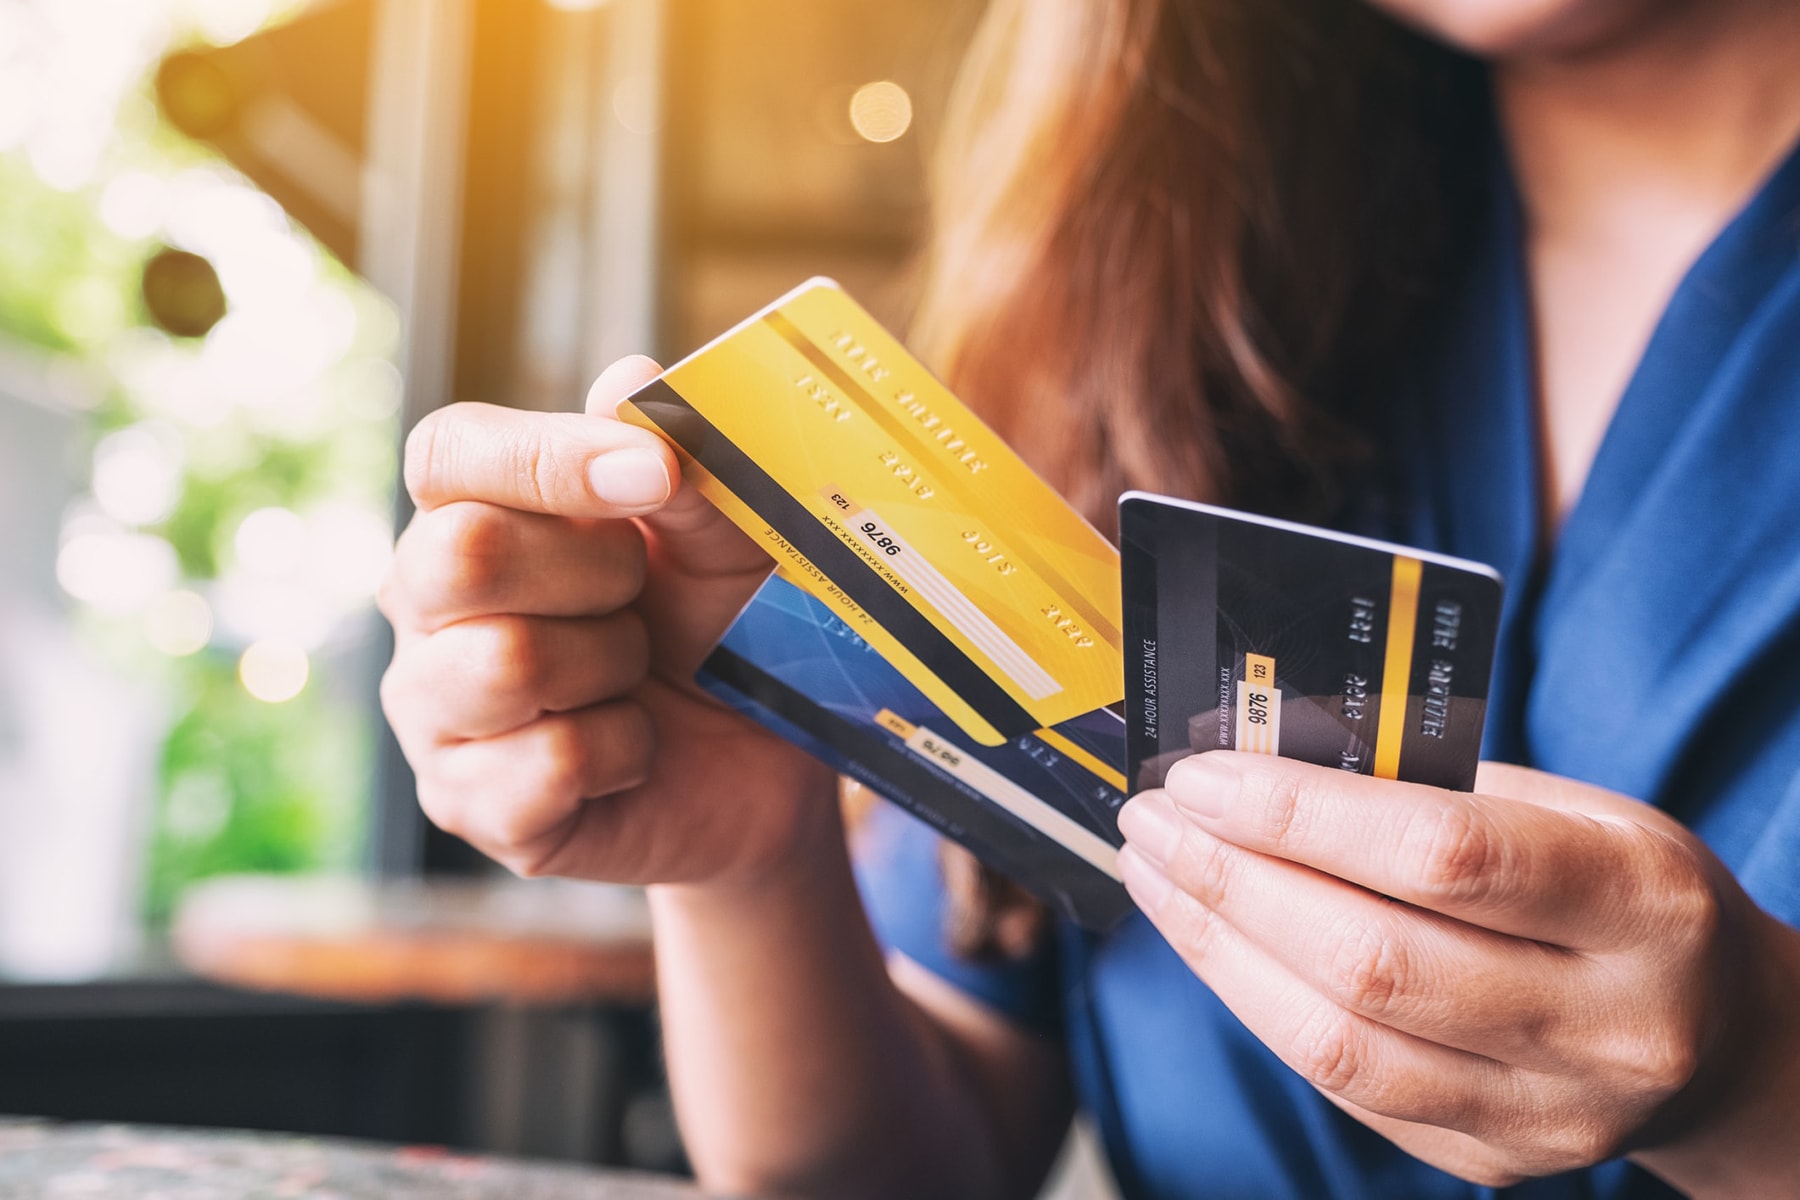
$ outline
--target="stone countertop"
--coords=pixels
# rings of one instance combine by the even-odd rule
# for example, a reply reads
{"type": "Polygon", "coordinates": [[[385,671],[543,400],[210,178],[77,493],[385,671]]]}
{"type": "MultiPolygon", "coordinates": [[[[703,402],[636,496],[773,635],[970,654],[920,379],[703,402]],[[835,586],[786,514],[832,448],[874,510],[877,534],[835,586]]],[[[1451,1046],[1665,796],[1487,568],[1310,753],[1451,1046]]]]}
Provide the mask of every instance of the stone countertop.
{"type": "Polygon", "coordinates": [[[57,1124],[26,1119],[0,1121],[0,1200],[386,1200],[703,1200],[691,1185],[646,1175],[464,1155],[433,1147],[388,1146],[322,1138],[235,1131],[207,1131],[119,1125],[57,1124]]]}

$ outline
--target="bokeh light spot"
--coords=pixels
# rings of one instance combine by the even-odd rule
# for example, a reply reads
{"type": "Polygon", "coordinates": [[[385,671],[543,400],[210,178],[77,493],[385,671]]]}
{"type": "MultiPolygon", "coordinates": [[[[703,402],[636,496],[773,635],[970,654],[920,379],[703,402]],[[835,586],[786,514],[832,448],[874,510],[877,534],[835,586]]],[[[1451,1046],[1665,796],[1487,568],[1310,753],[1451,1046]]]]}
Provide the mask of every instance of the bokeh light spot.
{"type": "Polygon", "coordinates": [[[57,580],[69,594],[100,611],[112,614],[137,613],[169,588],[178,575],[178,565],[174,549],[166,540],[151,535],[94,531],[74,534],[61,548],[56,564],[57,580]]]}
{"type": "Polygon", "coordinates": [[[102,195],[99,210],[102,221],[114,232],[125,238],[133,240],[148,238],[160,229],[164,218],[166,189],[161,179],[147,172],[129,171],[117,176],[108,183],[102,195]]]}
{"type": "Polygon", "coordinates": [[[103,511],[125,525],[154,525],[171,515],[179,498],[182,479],[179,441],[158,435],[154,428],[140,425],[108,434],[95,449],[91,490],[103,511]]]}
{"type": "Polygon", "coordinates": [[[306,546],[305,523],[293,511],[278,507],[267,507],[248,514],[240,524],[233,540],[239,565],[252,574],[268,577],[281,578],[292,574],[302,565],[306,546]]]}
{"type": "Polygon", "coordinates": [[[278,0],[187,0],[187,7],[196,21],[203,36],[215,45],[228,45],[247,37],[268,22],[279,6],[278,0]]]}
{"type": "Polygon", "coordinates": [[[394,539],[389,522],[383,512],[340,502],[320,507],[306,517],[307,537],[305,577],[323,595],[340,604],[356,605],[373,598],[391,559],[394,539]]]}
{"type": "Polygon", "coordinates": [[[240,680],[248,693],[256,699],[269,703],[281,703],[297,697],[305,687],[310,673],[310,663],[304,650],[292,643],[270,639],[252,643],[244,652],[239,663],[240,680]]]}
{"type": "Polygon", "coordinates": [[[212,634],[213,620],[211,609],[204,598],[192,591],[181,590],[168,593],[152,605],[145,614],[145,635],[152,648],[171,657],[185,657],[198,652],[208,644],[212,634]]]}
{"type": "Polygon", "coordinates": [[[876,143],[892,142],[905,134],[911,125],[913,112],[910,96],[899,84],[884,80],[865,84],[854,92],[850,101],[850,121],[857,134],[868,141],[876,143]]]}

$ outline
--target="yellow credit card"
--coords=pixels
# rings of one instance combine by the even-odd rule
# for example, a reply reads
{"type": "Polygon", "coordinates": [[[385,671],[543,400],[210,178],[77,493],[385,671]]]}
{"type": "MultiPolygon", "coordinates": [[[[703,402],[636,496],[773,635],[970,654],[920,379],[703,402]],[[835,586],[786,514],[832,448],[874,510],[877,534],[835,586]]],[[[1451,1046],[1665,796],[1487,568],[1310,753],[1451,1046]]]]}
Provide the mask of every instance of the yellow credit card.
{"type": "Polygon", "coordinates": [[[787,575],[827,604],[976,741],[992,746],[1118,702],[1123,692],[1118,552],[833,281],[815,278],[671,368],[620,407],[622,417],[668,436],[682,454],[686,479],[770,552],[787,575]]]}

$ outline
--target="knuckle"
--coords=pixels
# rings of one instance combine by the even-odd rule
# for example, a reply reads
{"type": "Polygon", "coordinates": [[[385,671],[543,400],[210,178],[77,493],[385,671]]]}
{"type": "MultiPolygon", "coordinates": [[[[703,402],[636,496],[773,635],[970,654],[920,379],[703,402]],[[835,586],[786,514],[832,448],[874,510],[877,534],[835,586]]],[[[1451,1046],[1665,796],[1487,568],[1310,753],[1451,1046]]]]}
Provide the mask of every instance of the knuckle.
{"type": "Polygon", "coordinates": [[[1239,868],[1238,850],[1220,838],[1190,835],[1183,838],[1188,860],[1186,875],[1187,890],[1205,906],[1215,905],[1226,895],[1239,868]]]}
{"type": "Polygon", "coordinates": [[[398,630],[408,613],[410,596],[405,567],[417,541],[416,531],[421,518],[416,514],[396,540],[393,550],[376,589],[374,600],[377,610],[398,630]]]}
{"type": "Polygon", "coordinates": [[[536,753],[536,789],[561,801],[575,801],[580,798],[581,782],[587,773],[587,741],[581,737],[576,722],[565,716],[548,716],[538,722],[536,753]]]}
{"type": "Polygon", "coordinates": [[[1499,874],[1501,847],[1490,822],[1468,804],[1455,803],[1443,806],[1432,820],[1424,824],[1415,838],[1417,845],[1418,883],[1427,897],[1440,902],[1455,902],[1468,900],[1492,884],[1499,874]]]}
{"type": "Polygon", "coordinates": [[[1528,1148],[1516,1144],[1517,1140],[1490,1131],[1480,1140],[1470,1137],[1459,1144],[1441,1165],[1454,1176],[1479,1187],[1503,1189],[1523,1183],[1539,1174],[1550,1173],[1537,1166],[1537,1155],[1528,1148]]]}
{"type": "Polygon", "coordinates": [[[1294,1042],[1294,1064],[1299,1073],[1316,1087],[1328,1092],[1341,1095],[1361,1084],[1364,1075],[1361,1040],[1355,1018],[1335,1006],[1321,1005],[1301,1027],[1294,1042]]]}
{"type": "Polygon", "coordinates": [[[1348,937],[1339,940],[1328,969],[1327,984],[1330,994],[1346,1008],[1376,1019],[1391,1013],[1408,991],[1412,967],[1406,943],[1378,922],[1363,923],[1348,937]]]}
{"type": "Polygon", "coordinates": [[[438,713],[428,699],[429,693],[418,687],[413,655],[403,649],[398,651],[383,673],[378,684],[378,698],[383,715],[408,764],[417,772],[423,769],[442,732],[437,720],[438,713]]]}
{"type": "Polygon", "coordinates": [[[525,498],[530,506],[545,511],[551,511],[564,490],[560,457],[555,453],[549,440],[539,431],[516,438],[508,444],[508,465],[515,482],[518,495],[525,498]]]}
{"type": "Polygon", "coordinates": [[[490,857],[518,875],[524,875],[517,864],[531,862],[534,855],[543,853],[538,847],[540,830],[535,823],[529,821],[522,806],[510,806],[497,810],[484,821],[480,849],[490,857]]]}
{"type": "Polygon", "coordinates": [[[1452,1171],[1460,1178],[1479,1187],[1505,1189],[1527,1181],[1531,1176],[1516,1167],[1495,1161],[1478,1163],[1452,1171]]]}
{"type": "Polygon", "coordinates": [[[572,714],[542,719],[539,723],[538,750],[539,788],[553,799],[570,803],[583,799],[587,789],[592,751],[583,723],[572,714]]]}
{"type": "Polygon", "coordinates": [[[432,580],[445,598],[462,603],[477,603],[495,595],[506,577],[509,559],[509,540],[504,520],[494,507],[476,502],[451,503],[431,514],[432,548],[429,552],[432,580]]]}
{"type": "Polygon", "coordinates": [[[1301,834],[1301,815],[1306,808],[1306,785],[1298,779],[1278,774],[1270,780],[1262,800],[1260,816],[1264,835],[1270,844],[1278,853],[1293,846],[1301,834]]]}
{"type": "Polygon", "coordinates": [[[512,869],[514,864],[542,851],[542,844],[547,830],[555,827],[557,820],[573,808],[575,802],[559,795],[544,796],[521,790],[502,800],[485,804],[480,817],[478,836],[471,837],[484,853],[512,869]]]}
{"type": "Polygon", "coordinates": [[[422,812],[439,830],[456,837],[465,837],[462,819],[462,806],[456,803],[454,793],[440,784],[421,777],[417,782],[416,795],[422,812]]]}
{"type": "Polygon", "coordinates": [[[396,725],[402,715],[407,713],[409,708],[404,699],[404,685],[398,653],[383,672],[378,685],[378,697],[381,708],[391,726],[396,725]]]}
{"type": "Polygon", "coordinates": [[[648,779],[655,748],[656,734],[654,722],[648,710],[639,704],[627,702],[611,705],[607,710],[608,755],[607,757],[609,790],[620,791],[641,785],[648,779]]]}
{"type": "Polygon", "coordinates": [[[1647,829],[1642,831],[1646,842],[1645,865],[1635,873],[1644,895],[1650,899],[1651,927],[1644,931],[1648,938],[1686,956],[1701,953],[1715,943],[1727,918],[1720,894],[1697,850],[1669,835],[1647,829]]]}
{"type": "Polygon", "coordinates": [[[1209,908],[1181,897],[1177,892],[1174,899],[1165,904],[1158,918],[1171,940],[1191,966],[1199,971],[1213,955],[1223,927],[1221,918],[1209,908]]]}
{"type": "Polygon", "coordinates": [[[397,575],[396,569],[391,564],[385,571],[374,596],[374,603],[377,610],[392,626],[398,626],[403,603],[404,588],[397,575]]]}
{"type": "Polygon", "coordinates": [[[541,878],[551,874],[550,867],[551,856],[544,852],[521,854],[508,854],[495,860],[518,879],[532,879],[541,878]]]}
{"type": "Polygon", "coordinates": [[[517,618],[491,617],[464,622],[445,631],[438,637],[451,636],[450,652],[476,686],[498,697],[528,703],[543,690],[551,666],[529,621],[517,618]]]}
{"type": "Polygon", "coordinates": [[[604,521],[599,523],[609,541],[607,545],[608,579],[615,589],[614,606],[619,607],[628,604],[640,595],[646,583],[648,574],[648,550],[643,533],[636,525],[628,521],[604,521]]]}
{"type": "Polygon", "coordinates": [[[402,474],[405,487],[415,503],[424,506],[432,493],[435,477],[448,450],[448,443],[452,438],[445,426],[453,427],[458,406],[452,405],[429,412],[415,425],[406,438],[403,454],[402,474]]]}
{"type": "Polygon", "coordinates": [[[533,879],[557,874],[556,864],[567,843],[567,837],[545,836],[541,834],[528,842],[520,844],[496,859],[510,872],[518,878],[533,879]]]}
{"type": "Polygon", "coordinates": [[[530,845],[536,830],[536,822],[530,818],[534,805],[529,797],[517,797],[504,802],[490,805],[483,814],[481,836],[482,849],[497,859],[517,855],[530,845]]]}
{"type": "Polygon", "coordinates": [[[1624,1071],[1634,1092],[1647,1097],[1665,1098],[1679,1092],[1691,1082],[1699,1068],[1700,1060],[1699,1038],[1694,1031],[1672,1021],[1664,1025],[1645,1031],[1632,1038],[1624,1048],[1624,1071]]]}
{"type": "Polygon", "coordinates": [[[1664,1039],[1650,1063],[1653,1089],[1664,1096],[1671,1096],[1687,1087],[1695,1078],[1701,1067],[1700,1041],[1691,1030],[1680,1029],[1671,1037],[1664,1039]]]}
{"type": "Polygon", "coordinates": [[[617,623],[613,637],[612,666],[619,676],[620,687],[625,690],[635,688],[647,678],[651,669],[652,656],[648,627],[641,614],[631,610],[625,610],[611,619],[617,623]]]}
{"type": "Polygon", "coordinates": [[[1621,1141],[1620,1134],[1607,1124],[1591,1116],[1573,1114],[1544,1128],[1538,1148],[1540,1160],[1536,1165],[1537,1173],[1550,1174],[1581,1169],[1613,1157],[1621,1141]]]}

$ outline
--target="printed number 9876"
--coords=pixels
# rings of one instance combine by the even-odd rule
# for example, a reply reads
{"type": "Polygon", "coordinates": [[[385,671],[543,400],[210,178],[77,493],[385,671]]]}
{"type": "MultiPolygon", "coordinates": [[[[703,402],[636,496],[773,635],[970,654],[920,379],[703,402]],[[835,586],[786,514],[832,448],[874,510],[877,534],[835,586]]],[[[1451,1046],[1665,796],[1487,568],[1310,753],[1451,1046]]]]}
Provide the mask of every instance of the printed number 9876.
{"type": "Polygon", "coordinates": [[[897,543],[878,526],[873,522],[864,521],[860,527],[861,531],[869,535],[874,546],[889,556],[897,556],[901,551],[901,546],[897,543]]]}

